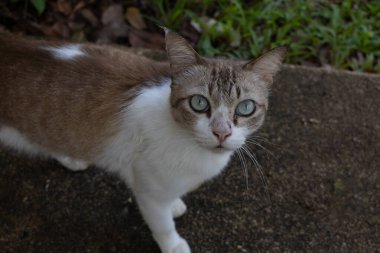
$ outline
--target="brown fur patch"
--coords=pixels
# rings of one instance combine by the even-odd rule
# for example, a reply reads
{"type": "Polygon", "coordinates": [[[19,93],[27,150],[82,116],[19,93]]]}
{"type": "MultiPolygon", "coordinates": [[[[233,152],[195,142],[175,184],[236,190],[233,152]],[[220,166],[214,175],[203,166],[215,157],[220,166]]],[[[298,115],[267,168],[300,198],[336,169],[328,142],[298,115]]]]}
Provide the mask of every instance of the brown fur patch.
{"type": "Polygon", "coordinates": [[[42,146],[52,152],[61,153],[76,158],[89,159],[97,153],[106,139],[116,131],[118,126],[117,115],[124,105],[128,103],[144,85],[149,85],[164,76],[169,76],[169,65],[165,63],[158,63],[122,50],[109,47],[101,47],[93,45],[81,45],[82,51],[87,55],[67,60],[57,59],[48,51],[40,48],[47,46],[58,46],[62,45],[37,41],[27,42],[20,40],[0,38],[0,125],[6,125],[17,129],[32,142],[42,146]]]}

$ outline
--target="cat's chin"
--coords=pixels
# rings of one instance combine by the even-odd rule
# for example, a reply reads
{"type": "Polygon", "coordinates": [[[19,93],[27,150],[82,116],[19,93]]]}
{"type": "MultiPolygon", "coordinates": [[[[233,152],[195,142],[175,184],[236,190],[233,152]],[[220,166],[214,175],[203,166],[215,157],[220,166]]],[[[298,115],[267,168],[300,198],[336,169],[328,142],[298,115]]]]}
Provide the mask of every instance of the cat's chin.
{"type": "Polygon", "coordinates": [[[233,149],[221,146],[217,146],[215,147],[211,147],[208,149],[214,153],[218,153],[219,154],[231,152],[235,151],[235,149],[233,149]]]}
{"type": "Polygon", "coordinates": [[[215,144],[208,143],[210,144],[200,143],[201,146],[207,150],[213,152],[211,153],[221,154],[226,153],[231,153],[235,151],[241,147],[239,146],[230,145],[226,144],[222,145],[218,145],[214,143],[215,144]]]}

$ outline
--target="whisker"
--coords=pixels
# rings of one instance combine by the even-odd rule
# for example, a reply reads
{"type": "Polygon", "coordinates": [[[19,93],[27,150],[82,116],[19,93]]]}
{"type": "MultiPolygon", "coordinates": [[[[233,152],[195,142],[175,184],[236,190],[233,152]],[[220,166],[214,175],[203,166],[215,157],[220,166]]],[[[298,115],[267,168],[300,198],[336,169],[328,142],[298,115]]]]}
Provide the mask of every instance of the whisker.
{"type": "Polygon", "coordinates": [[[246,189],[248,192],[249,185],[248,178],[248,174],[247,165],[244,157],[242,153],[240,152],[243,152],[239,149],[238,148],[237,153],[239,157],[239,159],[242,165],[244,174],[245,176],[246,189]]]}
{"type": "Polygon", "coordinates": [[[247,138],[253,140],[263,142],[276,147],[280,147],[278,145],[270,141],[266,138],[261,136],[255,135],[251,135],[253,136],[250,136],[247,138]]]}
{"type": "Polygon", "coordinates": [[[241,146],[242,150],[245,151],[245,152],[249,159],[253,162],[258,173],[261,181],[263,184],[265,192],[268,198],[270,199],[270,197],[268,189],[268,184],[265,177],[261,166],[258,162],[254,155],[251,152],[253,151],[247,146],[241,146]]]}
{"type": "Polygon", "coordinates": [[[257,146],[267,153],[267,154],[271,155],[271,157],[276,159],[277,161],[278,159],[270,150],[260,143],[258,142],[265,142],[265,143],[270,145],[270,147],[276,149],[276,151],[286,152],[290,152],[289,150],[276,144],[272,143],[268,141],[263,137],[257,136],[251,136],[246,139],[247,144],[248,142],[257,146]]]}
{"type": "Polygon", "coordinates": [[[271,155],[273,157],[275,157],[273,153],[269,150],[263,146],[259,143],[254,140],[248,139],[247,138],[246,142],[249,143],[253,144],[257,146],[263,150],[264,151],[271,155]]]}

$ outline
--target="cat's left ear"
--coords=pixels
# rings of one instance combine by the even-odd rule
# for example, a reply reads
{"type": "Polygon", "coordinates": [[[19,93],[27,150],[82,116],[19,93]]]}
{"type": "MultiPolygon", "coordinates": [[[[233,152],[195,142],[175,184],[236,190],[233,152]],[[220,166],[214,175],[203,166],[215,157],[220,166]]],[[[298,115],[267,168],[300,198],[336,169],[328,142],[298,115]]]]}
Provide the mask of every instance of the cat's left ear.
{"type": "Polygon", "coordinates": [[[284,47],[278,47],[269,51],[265,53],[259,57],[247,63],[243,67],[243,69],[251,71],[260,76],[263,80],[269,84],[273,83],[273,78],[278,71],[279,71],[287,51],[287,47],[283,46],[284,47]]]}
{"type": "Polygon", "coordinates": [[[193,65],[199,64],[203,62],[203,60],[201,57],[191,46],[183,37],[176,33],[166,28],[164,28],[165,33],[165,37],[166,49],[170,63],[173,73],[178,73],[184,70],[193,65]]]}

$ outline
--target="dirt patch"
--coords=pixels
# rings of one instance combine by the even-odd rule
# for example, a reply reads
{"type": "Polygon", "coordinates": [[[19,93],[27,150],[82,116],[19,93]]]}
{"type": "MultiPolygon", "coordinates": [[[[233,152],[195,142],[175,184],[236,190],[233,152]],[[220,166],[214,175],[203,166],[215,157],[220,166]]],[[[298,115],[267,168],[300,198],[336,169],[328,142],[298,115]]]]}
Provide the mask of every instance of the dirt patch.
{"type": "MultiPolygon", "coordinates": [[[[268,183],[268,194],[253,163],[249,163],[249,184],[247,190],[243,171],[236,157],[222,175],[184,198],[189,208],[186,215],[177,220],[178,231],[189,241],[194,253],[218,252],[376,252],[380,247],[380,98],[380,76],[356,74],[287,66],[278,77],[273,89],[270,111],[266,124],[259,135],[267,139],[262,145],[274,154],[270,155],[259,148],[255,149],[268,183]]],[[[118,179],[95,168],[79,173],[70,172],[54,161],[26,157],[1,148],[0,153],[0,247],[3,252],[159,252],[126,187],[118,179]]]]}

